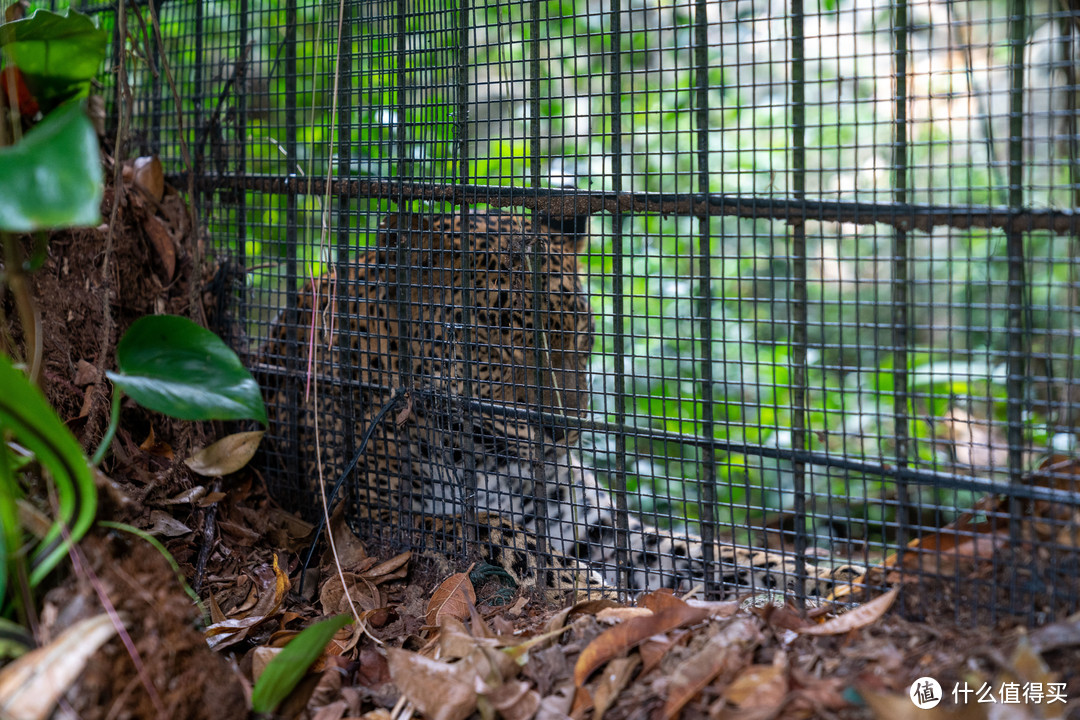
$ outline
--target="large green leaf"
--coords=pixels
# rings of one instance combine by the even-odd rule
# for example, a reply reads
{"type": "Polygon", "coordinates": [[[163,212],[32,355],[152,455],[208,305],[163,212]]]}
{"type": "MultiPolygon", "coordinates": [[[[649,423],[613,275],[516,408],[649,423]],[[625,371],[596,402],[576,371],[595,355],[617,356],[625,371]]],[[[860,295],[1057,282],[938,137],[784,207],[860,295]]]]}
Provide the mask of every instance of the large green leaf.
{"type": "Polygon", "coordinates": [[[182,317],[162,315],[141,318],[133,323],[116,348],[119,373],[108,372],[109,378],[138,403],[149,409],[184,420],[235,419],[256,419],[266,424],[267,416],[258,385],[233,351],[213,333],[182,317]]]}
{"type": "Polygon", "coordinates": [[[267,665],[253,688],[251,700],[254,713],[270,713],[288,696],[303,677],[309,667],[318,658],[337,631],[354,620],[349,615],[339,615],[311,625],[296,636],[267,665]]]}
{"type": "Polygon", "coordinates": [[[0,230],[23,232],[45,229],[98,224],[100,219],[99,209],[103,191],[103,182],[97,139],[92,126],[79,104],[74,103],[53,113],[31,131],[17,145],[0,149],[0,230]]]}
{"type": "MultiPolygon", "coordinates": [[[[32,452],[38,460],[51,474],[56,487],[58,511],[54,523],[33,554],[30,578],[32,584],[37,584],[66,554],[69,543],[78,541],[92,524],[96,509],[97,496],[90,467],[78,443],[54,412],[40,392],[12,363],[5,354],[0,355],[0,439],[10,432],[15,441],[32,452]]],[[[11,487],[4,487],[4,492],[11,492],[11,487]]]]}
{"type": "Polygon", "coordinates": [[[40,9],[27,18],[0,26],[0,46],[8,58],[21,70],[29,88],[45,113],[65,100],[87,95],[91,81],[100,71],[107,49],[108,35],[89,16],[69,10],[62,14],[40,9]]]}

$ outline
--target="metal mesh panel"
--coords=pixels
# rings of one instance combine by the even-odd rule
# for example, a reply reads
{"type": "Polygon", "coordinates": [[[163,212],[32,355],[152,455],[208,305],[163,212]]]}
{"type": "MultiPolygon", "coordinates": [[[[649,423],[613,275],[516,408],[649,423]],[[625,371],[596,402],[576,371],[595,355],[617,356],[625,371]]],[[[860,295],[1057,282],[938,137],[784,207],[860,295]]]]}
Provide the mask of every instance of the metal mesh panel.
{"type": "Polygon", "coordinates": [[[1077,610],[1076,352],[1077,11],[1020,0],[936,2],[853,0],[704,2],[311,2],[246,0],[226,3],[162,2],[160,26],[183,112],[176,114],[164,73],[137,66],[135,118],[139,146],[161,153],[180,188],[192,181],[217,250],[243,280],[228,292],[228,336],[259,372],[274,419],[265,465],[274,494],[285,507],[316,514],[318,493],[344,474],[349,517],[363,534],[455,552],[503,544],[520,572],[551,583],[588,568],[619,588],[702,583],[713,594],[777,583],[804,597],[834,587],[815,582],[828,568],[857,567],[870,594],[902,582],[907,613],[950,612],[963,623],[1013,614],[1035,621],[1077,610]]]}

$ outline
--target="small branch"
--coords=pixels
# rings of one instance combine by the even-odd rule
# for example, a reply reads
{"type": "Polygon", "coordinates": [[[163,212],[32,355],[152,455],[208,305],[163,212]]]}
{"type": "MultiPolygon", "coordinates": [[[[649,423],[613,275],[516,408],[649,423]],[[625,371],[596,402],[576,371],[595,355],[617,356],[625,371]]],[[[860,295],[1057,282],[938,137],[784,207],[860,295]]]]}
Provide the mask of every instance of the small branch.
{"type": "Polygon", "coordinates": [[[160,53],[159,60],[174,99],[175,115],[182,160],[186,169],[186,183],[188,194],[187,206],[192,237],[192,273],[189,285],[189,314],[192,320],[205,327],[206,323],[200,300],[200,284],[202,276],[202,259],[199,248],[199,224],[196,206],[196,184],[190,152],[185,133],[181,99],[165,51],[156,4],[152,2],[147,5],[150,11],[151,21],[157,46],[160,53]]]}
{"type": "Polygon", "coordinates": [[[118,120],[113,149],[113,195],[101,268],[101,295],[102,309],[101,336],[98,355],[95,362],[98,372],[98,392],[93,393],[90,414],[92,419],[97,417],[101,398],[111,397],[105,386],[107,382],[105,373],[112,346],[112,338],[115,324],[111,311],[114,287],[111,276],[111,266],[114,250],[114,242],[119,222],[119,209],[125,198],[123,179],[123,158],[129,133],[129,127],[133,104],[132,94],[127,75],[125,44],[127,33],[127,13],[126,0],[119,0],[116,11],[117,35],[121,40],[116,62],[116,86],[118,113],[118,120]]]}

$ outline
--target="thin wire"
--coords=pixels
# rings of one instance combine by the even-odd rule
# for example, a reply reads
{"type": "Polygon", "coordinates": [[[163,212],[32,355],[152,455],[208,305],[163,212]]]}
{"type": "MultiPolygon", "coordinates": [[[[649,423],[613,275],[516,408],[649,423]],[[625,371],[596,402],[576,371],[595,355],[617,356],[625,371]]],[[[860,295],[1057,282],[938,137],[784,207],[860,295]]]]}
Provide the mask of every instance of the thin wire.
{"type": "Polygon", "coordinates": [[[327,511],[320,520],[308,552],[303,563],[299,588],[298,592],[302,595],[306,573],[327,523],[327,518],[331,513],[335,506],[338,493],[364,453],[369,442],[375,431],[386,416],[407,394],[404,388],[398,388],[390,400],[385,403],[369,424],[356,451],[336,482],[326,502],[327,511]]]}

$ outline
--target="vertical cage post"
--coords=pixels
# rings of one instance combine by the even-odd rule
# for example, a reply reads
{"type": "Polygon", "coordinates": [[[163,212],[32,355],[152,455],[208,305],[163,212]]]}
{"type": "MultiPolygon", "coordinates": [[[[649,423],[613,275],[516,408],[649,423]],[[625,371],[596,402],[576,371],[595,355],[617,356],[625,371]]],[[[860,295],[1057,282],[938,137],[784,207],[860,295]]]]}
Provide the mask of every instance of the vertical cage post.
{"type": "MultiPolygon", "coordinates": [[[[1077,362],[1080,340],[1080,278],[1077,273],[1080,262],[1080,235],[1073,231],[1065,238],[1068,245],[1069,287],[1067,305],[1070,309],[1062,382],[1064,389],[1056,414],[1052,410],[1048,412],[1053,433],[1072,432],[1073,419],[1076,415],[1076,401],[1073,390],[1078,384],[1079,369],[1077,362]]],[[[1062,18],[1061,23],[1065,44],[1064,48],[1067,107],[1068,152],[1069,156],[1068,177],[1074,209],[1080,208],[1080,125],[1079,82],[1075,60],[1080,52],[1080,46],[1077,42],[1077,33],[1080,29],[1080,8],[1073,3],[1066,3],[1067,16],[1062,18]]],[[[1070,582],[1065,593],[1064,606],[1071,609],[1077,606],[1077,588],[1070,582]]],[[[1065,548],[1054,548],[1057,558],[1067,557],[1067,552],[1061,552],[1065,548]]],[[[1053,367],[1053,357],[1047,363],[1048,370],[1053,367]]],[[[1077,548],[1074,540],[1072,550],[1076,552],[1077,548]]],[[[1072,533],[1078,532],[1074,525],[1072,533]]]]}
{"type": "MultiPolygon", "coordinates": [[[[909,441],[909,391],[908,354],[909,332],[909,248],[907,231],[895,226],[892,233],[893,245],[891,302],[892,318],[892,347],[894,377],[893,396],[895,459],[897,467],[902,470],[908,467],[909,441]]],[[[894,43],[894,81],[893,166],[893,200],[898,204],[907,203],[908,169],[908,5],[907,0],[894,0],[892,19],[892,35],[894,43]]],[[[909,516],[911,509],[907,481],[897,476],[897,531],[896,546],[902,554],[911,531],[909,516]]]]}
{"type": "MultiPolygon", "coordinates": [[[[697,313],[699,324],[701,362],[699,384],[701,391],[702,414],[701,425],[703,435],[710,439],[715,438],[712,315],[712,262],[711,238],[712,218],[702,215],[698,220],[698,268],[697,313]]],[[[698,175],[698,193],[707,194],[710,188],[709,138],[710,130],[708,99],[709,65],[707,50],[708,36],[707,0],[695,0],[694,52],[695,74],[695,109],[698,175]]],[[[701,449],[703,458],[700,517],[706,592],[709,597],[720,597],[722,592],[716,560],[716,495],[717,451],[712,446],[701,449]]]]}
{"type": "MultiPolygon", "coordinates": [[[[127,9],[125,0],[117,0],[111,43],[112,48],[111,69],[115,72],[119,70],[122,60],[121,55],[124,51],[124,45],[127,34],[127,26],[126,19],[127,9]]],[[[126,112],[122,87],[124,78],[118,75],[113,89],[117,123],[122,122],[126,112]]],[[[115,133],[116,128],[108,128],[109,133],[115,133]]],[[[130,128],[131,119],[128,115],[128,123],[130,128]]],[[[116,160],[123,160],[119,156],[116,160]]]]}
{"type": "MultiPolygon", "coordinates": [[[[203,144],[200,140],[201,129],[204,121],[203,102],[206,91],[203,78],[204,62],[204,3],[196,1],[194,20],[194,66],[193,79],[194,91],[192,99],[192,121],[188,129],[190,134],[189,145],[192,149],[192,170],[196,178],[203,178],[206,173],[204,158],[203,144]]],[[[203,201],[208,193],[200,189],[189,201],[194,204],[197,217],[203,217],[203,201]]]]}
{"type": "MultiPolygon", "coordinates": [[[[157,35],[152,28],[148,34],[148,62],[154,71],[151,82],[151,123],[149,143],[151,153],[161,153],[161,128],[164,85],[163,72],[158,59],[161,55],[162,50],[157,41],[157,35]]],[[[160,0],[148,0],[148,8],[152,17],[160,15],[160,0]]],[[[241,27],[246,27],[247,19],[246,0],[241,3],[241,27]]]]}
{"type": "MultiPolygon", "coordinates": [[[[1073,59],[1078,57],[1080,46],[1077,42],[1077,33],[1080,29],[1080,8],[1074,9],[1072,4],[1068,4],[1069,14],[1061,20],[1062,32],[1065,39],[1064,55],[1066,59],[1065,68],[1067,108],[1068,151],[1069,155],[1068,176],[1074,210],[1080,207],[1080,103],[1080,88],[1076,65],[1073,59]]],[[[1063,381],[1066,390],[1059,406],[1056,419],[1051,412],[1054,433],[1070,431],[1076,407],[1071,389],[1077,385],[1080,378],[1080,369],[1077,362],[1077,354],[1080,350],[1080,320],[1077,316],[1080,305],[1080,280],[1077,273],[1080,262],[1080,235],[1072,231],[1067,238],[1069,249],[1069,289],[1067,306],[1071,309],[1072,321],[1068,323],[1068,348],[1064,363],[1063,381]]],[[[1052,366],[1052,362],[1047,362],[1048,368],[1052,366]]]]}
{"type": "MultiPolygon", "coordinates": [[[[793,480],[795,528],[794,547],[796,566],[795,593],[798,606],[803,609],[806,595],[806,571],[805,556],[807,545],[806,520],[806,462],[802,456],[807,450],[806,413],[806,367],[808,340],[807,331],[807,262],[805,225],[802,221],[790,224],[793,285],[791,321],[792,329],[792,446],[796,454],[793,461],[793,480]]],[[[792,169],[792,195],[797,200],[805,200],[805,61],[803,0],[791,0],[791,15],[792,169]]]]}
{"type": "MultiPolygon", "coordinates": [[[[334,45],[334,65],[336,76],[330,80],[330,88],[337,88],[337,118],[332,120],[337,122],[336,169],[332,156],[329,160],[328,177],[342,179],[351,175],[352,153],[352,119],[354,106],[353,95],[351,3],[347,0],[336,0],[342,5],[330,4],[337,12],[332,13],[334,31],[331,35],[334,45]]],[[[336,286],[340,300],[334,304],[343,316],[337,319],[338,360],[343,366],[342,374],[352,377],[352,368],[359,367],[359,357],[354,348],[355,332],[346,315],[351,305],[342,297],[341,286],[336,286]]],[[[350,260],[350,245],[352,234],[353,201],[347,191],[346,183],[340,181],[337,199],[336,263],[339,267],[350,260]]],[[[368,409],[356,407],[355,392],[345,392],[342,405],[347,418],[364,417],[368,409]]],[[[354,432],[345,431],[342,438],[342,457],[353,458],[357,439],[354,432]]],[[[332,199],[328,187],[327,200],[332,199]]]]}
{"type": "MultiPolygon", "coordinates": [[[[247,176],[247,155],[248,149],[246,116],[247,106],[248,74],[253,61],[249,46],[249,0],[240,0],[240,13],[238,33],[239,38],[239,51],[236,62],[241,63],[233,89],[236,95],[236,130],[235,137],[239,147],[236,157],[235,173],[237,177],[243,178],[247,176]]],[[[236,323],[239,327],[241,336],[247,336],[248,296],[247,287],[248,257],[247,243],[248,225],[247,220],[248,194],[245,189],[239,188],[234,193],[237,220],[236,241],[237,265],[240,269],[240,288],[235,305],[237,318],[236,323]]],[[[160,80],[157,79],[154,91],[155,102],[160,103],[160,80]]]]}
{"type": "MultiPolygon", "coordinates": [[[[626,424],[626,377],[624,260],[624,216],[620,207],[613,212],[612,229],[612,318],[614,378],[614,410],[615,422],[621,429],[626,424]]],[[[622,114],[622,64],[621,57],[622,27],[622,0],[611,0],[610,11],[611,24],[610,83],[609,101],[612,181],[612,190],[617,193],[622,192],[623,183],[622,114]]],[[[616,508],[615,549],[618,583],[623,588],[630,588],[632,571],[627,565],[629,542],[629,530],[626,491],[626,433],[621,430],[615,433],[615,465],[612,487],[616,508]]]]}
{"type": "MultiPolygon", "coordinates": [[[[285,7],[284,61],[285,109],[285,146],[288,177],[296,179],[295,166],[297,155],[297,111],[296,94],[297,66],[296,41],[297,0],[287,0],[285,7]]],[[[297,192],[286,192],[285,248],[286,318],[286,349],[299,348],[298,238],[297,192]]],[[[302,453],[299,423],[302,412],[292,412],[288,429],[290,450],[297,457],[302,453]]],[[[286,382],[286,402],[289,408],[299,410],[303,404],[298,384],[286,382]]],[[[286,358],[286,371],[289,377],[295,377],[301,370],[302,365],[299,353],[289,352],[286,358]]]]}
{"type": "MultiPolygon", "coordinates": [[[[388,304],[396,301],[398,357],[398,378],[391,377],[392,373],[386,372],[387,381],[402,389],[411,389],[412,380],[411,365],[412,302],[413,274],[410,267],[411,242],[413,233],[411,217],[414,200],[406,200],[404,193],[404,182],[412,177],[413,165],[409,161],[409,141],[407,134],[413,126],[409,121],[410,103],[406,101],[411,89],[409,84],[412,79],[407,65],[409,44],[407,2],[396,2],[395,28],[397,119],[396,126],[397,140],[395,149],[397,162],[396,175],[398,182],[396,243],[393,249],[394,265],[392,277],[387,279],[393,286],[392,299],[388,298],[388,304]]],[[[411,486],[402,482],[402,486],[409,494],[409,498],[391,498],[389,502],[407,505],[413,502],[411,486]]],[[[394,391],[392,387],[382,401],[389,402],[394,391]]],[[[416,231],[424,235],[427,231],[422,226],[416,231]]],[[[396,451],[400,453],[404,450],[399,446],[396,451]]],[[[387,445],[387,454],[392,449],[387,445]]]]}
{"type": "MultiPolygon", "coordinates": [[[[466,249],[462,254],[462,332],[464,336],[462,346],[462,360],[464,368],[462,383],[464,433],[462,443],[465,464],[463,482],[466,494],[474,497],[477,489],[475,447],[472,426],[474,388],[472,380],[473,363],[471,338],[473,310],[476,304],[474,283],[473,254],[466,249]]],[[[458,0],[459,4],[457,17],[458,51],[456,63],[457,79],[456,91],[457,95],[454,154],[455,182],[463,187],[470,182],[469,163],[469,97],[470,7],[469,0],[458,0]]],[[[463,542],[470,547],[477,539],[477,520],[474,504],[466,502],[463,506],[464,530],[463,542]]],[[[463,201],[459,207],[464,227],[469,225],[470,204],[463,201]]]]}
{"type": "MultiPolygon", "coordinates": [[[[557,399],[562,395],[553,368],[546,363],[549,345],[546,336],[548,322],[541,275],[544,267],[544,253],[548,245],[535,235],[531,255],[532,309],[534,320],[533,334],[536,396],[539,401],[543,396],[542,389],[545,375],[549,376],[553,386],[552,397],[557,399]]],[[[530,110],[530,184],[535,191],[541,186],[540,107],[540,0],[530,0],[529,106],[530,110]]],[[[531,456],[530,469],[533,485],[534,506],[537,512],[537,554],[544,560],[542,573],[547,574],[552,562],[548,551],[547,534],[547,493],[544,463],[545,455],[545,439],[542,424],[538,424],[537,441],[530,449],[531,456]]],[[[556,402],[559,407],[555,411],[562,412],[561,403],[556,402]]],[[[547,578],[542,578],[542,584],[547,585],[547,578]]],[[[551,408],[540,408],[550,413],[551,408]]]]}
{"type": "MultiPolygon", "coordinates": [[[[1023,420],[1026,361],[1024,235],[1016,223],[1011,223],[1007,231],[1008,290],[1006,383],[1007,405],[1006,409],[1009,477],[1010,487],[1021,487],[1023,471],[1023,420]]],[[[1010,78],[1009,205],[1016,212],[1023,207],[1024,135],[1024,56],[1027,36],[1027,8],[1025,0],[1009,0],[1010,78]]],[[[1016,614],[1020,595],[1017,554],[1021,541],[1023,506],[1017,497],[1009,496],[1009,522],[1010,542],[1006,560],[1010,580],[1008,613],[1016,614]]],[[[1034,610],[1028,602],[1029,621],[1034,610]]],[[[996,605],[991,613],[996,620],[996,605]]]]}

